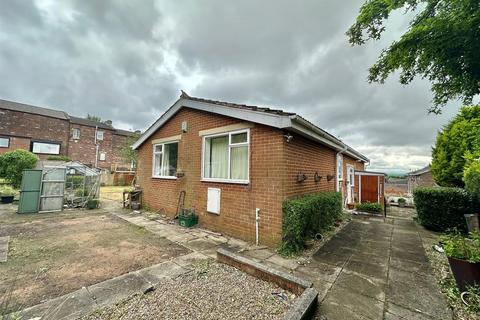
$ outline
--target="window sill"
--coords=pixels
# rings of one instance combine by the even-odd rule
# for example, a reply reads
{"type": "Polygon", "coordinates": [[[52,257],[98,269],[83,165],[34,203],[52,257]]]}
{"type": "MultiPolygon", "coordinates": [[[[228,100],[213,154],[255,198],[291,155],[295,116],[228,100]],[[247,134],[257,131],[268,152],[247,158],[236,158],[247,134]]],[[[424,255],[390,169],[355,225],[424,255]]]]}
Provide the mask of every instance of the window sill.
{"type": "Polygon", "coordinates": [[[246,180],[237,180],[219,179],[212,179],[205,178],[201,179],[201,182],[209,182],[218,183],[233,184],[237,184],[246,185],[250,184],[250,182],[246,180]]]}
{"type": "Polygon", "coordinates": [[[177,180],[177,177],[173,176],[152,176],[153,179],[157,179],[172,180],[177,180]]]}

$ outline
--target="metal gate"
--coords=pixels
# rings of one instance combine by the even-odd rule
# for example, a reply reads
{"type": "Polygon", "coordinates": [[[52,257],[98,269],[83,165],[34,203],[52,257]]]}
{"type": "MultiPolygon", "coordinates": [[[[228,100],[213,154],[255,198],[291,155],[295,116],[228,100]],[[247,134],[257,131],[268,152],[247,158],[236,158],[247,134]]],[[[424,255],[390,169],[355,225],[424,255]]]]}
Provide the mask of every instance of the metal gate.
{"type": "Polygon", "coordinates": [[[18,206],[18,213],[34,213],[38,212],[39,208],[39,201],[41,188],[42,174],[42,170],[24,170],[23,173],[21,188],[19,205],[18,206]]]}
{"type": "Polygon", "coordinates": [[[45,167],[43,171],[42,178],[42,186],[41,190],[39,212],[46,212],[59,211],[63,210],[64,198],[64,193],[66,173],[66,167],[45,167]]]}

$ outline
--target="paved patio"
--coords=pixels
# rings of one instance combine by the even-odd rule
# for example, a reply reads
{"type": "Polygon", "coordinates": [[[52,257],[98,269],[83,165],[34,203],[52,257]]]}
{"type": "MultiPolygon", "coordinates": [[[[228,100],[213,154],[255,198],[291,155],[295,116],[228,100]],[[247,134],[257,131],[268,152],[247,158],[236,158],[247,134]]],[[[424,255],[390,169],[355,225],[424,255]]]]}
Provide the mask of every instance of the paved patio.
{"type": "Polygon", "coordinates": [[[297,268],[296,273],[303,274],[307,278],[313,275],[318,291],[326,292],[318,311],[319,319],[452,319],[452,314],[445,301],[433,275],[423,248],[420,232],[425,232],[411,220],[399,219],[361,219],[355,219],[328,242],[314,256],[315,263],[306,269],[297,268]]]}

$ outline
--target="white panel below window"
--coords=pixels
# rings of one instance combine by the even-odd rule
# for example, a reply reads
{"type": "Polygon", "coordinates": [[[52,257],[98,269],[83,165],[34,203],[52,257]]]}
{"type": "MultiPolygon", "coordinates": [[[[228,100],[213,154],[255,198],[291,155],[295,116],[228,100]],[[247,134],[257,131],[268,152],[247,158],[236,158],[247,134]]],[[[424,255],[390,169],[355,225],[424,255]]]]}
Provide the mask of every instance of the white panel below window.
{"type": "Polygon", "coordinates": [[[220,207],[221,189],[215,188],[208,188],[207,201],[207,211],[211,213],[220,214],[220,207]]]}

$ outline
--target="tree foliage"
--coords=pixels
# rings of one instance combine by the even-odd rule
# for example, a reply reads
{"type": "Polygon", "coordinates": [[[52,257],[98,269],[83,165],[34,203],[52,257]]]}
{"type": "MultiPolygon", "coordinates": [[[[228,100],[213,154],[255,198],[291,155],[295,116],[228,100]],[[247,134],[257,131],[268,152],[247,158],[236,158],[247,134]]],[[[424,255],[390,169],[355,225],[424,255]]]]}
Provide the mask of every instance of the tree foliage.
{"type": "Polygon", "coordinates": [[[134,134],[128,137],[126,140],[125,144],[122,146],[121,151],[121,155],[125,163],[132,163],[136,164],[137,163],[138,155],[137,150],[132,149],[130,146],[140,138],[141,134],[140,132],[134,132],[134,134]]]}
{"type": "Polygon", "coordinates": [[[19,188],[21,184],[23,170],[28,169],[34,168],[38,160],[37,156],[30,152],[22,149],[17,149],[17,150],[5,153],[0,156],[0,177],[4,178],[12,184],[14,188],[19,188]]]}
{"type": "Polygon", "coordinates": [[[465,168],[464,177],[465,188],[472,196],[476,201],[480,201],[480,160],[475,160],[477,161],[472,162],[465,168]]]}
{"type": "Polygon", "coordinates": [[[352,45],[362,45],[369,40],[379,40],[385,29],[385,22],[394,11],[403,9],[407,12],[413,12],[415,16],[410,23],[409,28],[399,39],[383,50],[377,61],[369,70],[368,82],[376,82],[383,83],[390,74],[397,70],[400,70],[400,82],[407,85],[417,76],[428,79],[432,84],[432,89],[434,96],[433,105],[428,111],[438,113],[446,102],[453,99],[461,99],[466,104],[471,104],[474,96],[480,94],[480,2],[476,0],[368,0],[363,5],[355,22],[346,33],[352,45]]]}
{"type": "Polygon", "coordinates": [[[440,186],[460,187],[464,186],[463,178],[464,176],[464,169],[468,159],[480,151],[480,105],[475,106],[462,107],[459,113],[442,131],[437,134],[436,144],[432,152],[432,172],[435,180],[440,186]]]}

